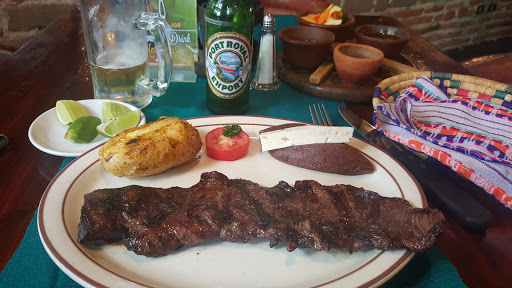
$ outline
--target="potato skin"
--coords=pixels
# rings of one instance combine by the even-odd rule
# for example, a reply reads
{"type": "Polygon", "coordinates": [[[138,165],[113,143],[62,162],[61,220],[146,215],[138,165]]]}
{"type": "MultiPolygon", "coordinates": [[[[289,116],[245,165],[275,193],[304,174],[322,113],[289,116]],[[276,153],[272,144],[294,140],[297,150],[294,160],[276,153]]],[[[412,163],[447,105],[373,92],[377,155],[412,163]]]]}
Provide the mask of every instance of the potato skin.
{"type": "Polygon", "coordinates": [[[202,145],[201,139],[199,133],[196,128],[184,120],[174,117],[161,117],[156,121],[137,127],[129,129],[117,135],[105,143],[99,151],[99,159],[105,170],[114,175],[118,176],[137,177],[153,175],[182,164],[194,158],[200,150],[202,145]]]}

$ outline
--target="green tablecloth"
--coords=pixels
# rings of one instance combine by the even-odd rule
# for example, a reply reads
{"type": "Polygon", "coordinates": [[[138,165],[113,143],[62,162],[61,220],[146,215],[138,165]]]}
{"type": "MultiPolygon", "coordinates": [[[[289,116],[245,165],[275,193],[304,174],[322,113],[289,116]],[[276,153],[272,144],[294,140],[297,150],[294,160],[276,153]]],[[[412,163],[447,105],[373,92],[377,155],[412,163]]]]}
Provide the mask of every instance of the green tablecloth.
{"type": "MultiPolygon", "coordinates": [[[[21,245],[0,275],[0,287],[80,287],[72,280],[57,267],[47,254],[40,240],[37,228],[36,214],[29,227],[21,245]]],[[[281,82],[280,88],[271,92],[251,91],[250,109],[247,114],[254,115],[277,117],[309,122],[311,121],[307,106],[319,102],[324,103],[335,125],[348,125],[337,113],[337,106],[343,103],[313,97],[296,91],[281,82]]],[[[425,253],[417,254],[405,268],[400,271],[396,276],[386,283],[383,287],[465,287],[455,269],[438,247],[434,247],[425,253]]],[[[187,118],[212,115],[207,109],[205,103],[205,79],[199,78],[196,83],[173,83],[165,95],[154,99],[150,105],[143,109],[148,122],[156,120],[159,116],[176,116],[182,118],[187,118]]],[[[289,16],[276,16],[277,29],[297,24],[295,17],[289,16]]],[[[61,168],[65,167],[73,158],[65,158],[61,168]]],[[[278,41],[278,51],[281,45],[278,41]]],[[[259,33],[255,33],[257,38],[259,33]]]]}

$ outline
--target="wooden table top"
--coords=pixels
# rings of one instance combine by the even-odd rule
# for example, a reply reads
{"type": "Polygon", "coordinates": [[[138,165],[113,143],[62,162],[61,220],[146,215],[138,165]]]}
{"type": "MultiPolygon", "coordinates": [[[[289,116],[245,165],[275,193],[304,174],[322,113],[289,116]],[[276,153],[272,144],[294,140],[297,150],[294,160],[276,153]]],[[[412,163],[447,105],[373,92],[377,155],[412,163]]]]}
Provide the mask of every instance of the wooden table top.
{"type": "MultiPolygon", "coordinates": [[[[76,100],[93,98],[92,84],[85,50],[80,17],[77,12],[59,19],[6,60],[0,63],[0,114],[2,118],[0,125],[0,133],[9,136],[9,145],[0,152],[0,165],[2,169],[0,180],[2,187],[0,194],[0,259],[0,270],[4,267],[19,245],[32,218],[46,187],[58,171],[64,158],[47,154],[36,149],[30,142],[27,135],[28,129],[33,120],[42,113],[52,108],[58,99],[72,99],[76,100]]],[[[437,244],[456,268],[465,284],[471,287],[512,287],[512,273],[508,272],[512,264],[512,212],[486,193],[469,184],[465,189],[493,213],[494,219],[490,227],[485,234],[473,234],[462,229],[449,215],[437,244]]],[[[469,74],[469,72],[419,36],[414,34],[413,40],[402,54],[420,70],[469,74]]],[[[371,103],[364,104],[348,104],[349,108],[371,121],[372,109],[371,103]]],[[[358,16],[358,23],[390,21],[385,17],[358,16]]]]}

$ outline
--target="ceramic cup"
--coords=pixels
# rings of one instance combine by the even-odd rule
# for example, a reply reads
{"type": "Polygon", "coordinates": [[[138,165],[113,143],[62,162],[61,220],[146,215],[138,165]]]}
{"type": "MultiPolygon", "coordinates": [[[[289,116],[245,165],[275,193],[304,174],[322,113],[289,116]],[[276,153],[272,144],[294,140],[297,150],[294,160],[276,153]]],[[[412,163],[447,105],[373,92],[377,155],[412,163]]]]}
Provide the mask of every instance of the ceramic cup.
{"type": "Polygon", "coordinates": [[[357,84],[369,79],[377,72],[383,60],[384,56],[383,52],[376,48],[369,46],[360,44],[348,43],[343,43],[336,46],[333,54],[336,71],[341,81],[346,85],[353,86],[357,86],[357,84]]]}
{"type": "Polygon", "coordinates": [[[334,41],[335,37],[333,33],[323,29],[305,26],[291,26],[280,30],[278,33],[282,46],[283,60],[287,63],[300,68],[315,69],[328,57],[330,44],[334,41]]]}
{"type": "Polygon", "coordinates": [[[357,39],[358,43],[374,47],[380,50],[384,53],[385,57],[391,59],[399,57],[401,52],[406,46],[410,39],[410,33],[404,29],[392,26],[370,24],[362,25],[354,29],[355,38],[357,39]]]}

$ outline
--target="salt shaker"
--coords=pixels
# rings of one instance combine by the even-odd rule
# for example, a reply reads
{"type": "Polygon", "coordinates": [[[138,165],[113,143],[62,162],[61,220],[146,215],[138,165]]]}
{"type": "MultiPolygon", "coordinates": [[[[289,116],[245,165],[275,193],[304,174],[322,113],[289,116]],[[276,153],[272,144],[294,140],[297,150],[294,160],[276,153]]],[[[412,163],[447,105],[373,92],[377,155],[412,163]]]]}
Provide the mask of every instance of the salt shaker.
{"type": "Polygon", "coordinates": [[[261,31],[260,48],[258,56],[258,61],[256,67],[256,72],[250,86],[254,89],[266,91],[277,89],[279,86],[279,82],[277,68],[276,35],[275,20],[273,14],[266,14],[263,19],[263,22],[261,26],[261,31]]]}

